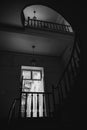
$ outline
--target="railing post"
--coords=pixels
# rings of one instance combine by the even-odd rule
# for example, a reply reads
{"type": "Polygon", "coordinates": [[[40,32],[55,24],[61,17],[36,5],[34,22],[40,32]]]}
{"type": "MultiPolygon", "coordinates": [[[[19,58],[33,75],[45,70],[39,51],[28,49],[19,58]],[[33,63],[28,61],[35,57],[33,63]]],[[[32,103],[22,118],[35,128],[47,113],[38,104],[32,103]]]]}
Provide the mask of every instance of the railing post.
{"type": "Polygon", "coordinates": [[[27,92],[25,95],[25,119],[27,116],[27,92]]]}
{"type": "Polygon", "coordinates": [[[70,76],[69,67],[67,70],[67,74],[69,86],[71,86],[70,76]]]}
{"type": "Polygon", "coordinates": [[[43,92],[42,96],[43,94],[43,117],[45,117],[45,105],[44,107],[45,103],[44,100],[45,96],[43,92]]]}
{"type": "Polygon", "coordinates": [[[66,96],[68,93],[67,87],[66,76],[66,72],[64,76],[64,82],[65,86],[66,96]]]}
{"type": "Polygon", "coordinates": [[[30,26],[29,23],[30,18],[28,16],[28,24],[27,22],[28,28],[30,26]]]}
{"type": "Polygon", "coordinates": [[[55,105],[56,107],[55,100],[55,95],[54,86],[52,84],[52,88],[53,100],[54,112],[55,110],[55,105]]]}
{"type": "Polygon", "coordinates": [[[39,93],[37,93],[37,117],[39,117],[39,93]]]}
{"type": "Polygon", "coordinates": [[[76,41],[76,52],[78,57],[80,58],[80,52],[79,48],[78,41],[76,41]]]}
{"type": "Polygon", "coordinates": [[[33,117],[33,93],[31,93],[31,117],[33,117]]]}
{"type": "Polygon", "coordinates": [[[48,106],[49,118],[50,116],[50,102],[49,93],[47,93],[48,99],[48,106]]]}
{"type": "Polygon", "coordinates": [[[73,79],[75,82],[75,74],[73,65],[72,64],[73,60],[72,58],[71,62],[70,66],[71,64],[71,70],[73,79]]]}

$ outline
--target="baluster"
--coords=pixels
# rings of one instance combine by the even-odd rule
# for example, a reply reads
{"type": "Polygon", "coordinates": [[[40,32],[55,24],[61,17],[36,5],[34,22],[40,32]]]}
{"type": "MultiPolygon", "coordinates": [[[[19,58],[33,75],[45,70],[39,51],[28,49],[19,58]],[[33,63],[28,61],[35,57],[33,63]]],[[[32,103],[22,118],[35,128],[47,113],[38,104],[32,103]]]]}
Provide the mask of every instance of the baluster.
{"type": "Polygon", "coordinates": [[[28,16],[27,26],[29,27],[29,23],[30,19],[28,16]]]}
{"type": "Polygon", "coordinates": [[[50,97],[49,94],[50,93],[47,93],[48,99],[48,106],[49,118],[50,116],[50,98],[48,97],[50,97]]]}
{"type": "Polygon", "coordinates": [[[51,25],[52,24],[48,23],[49,27],[49,29],[51,29],[51,25]]]}
{"type": "Polygon", "coordinates": [[[55,32],[55,24],[53,22],[53,29],[55,32]]]}
{"type": "Polygon", "coordinates": [[[63,25],[63,28],[66,33],[66,25],[63,25]]]}
{"type": "Polygon", "coordinates": [[[67,75],[69,86],[71,86],[70,74],[69,69],[68,67],[67,71],[67,75]]]}
{"type": "Polygon", "coordinates": [[[72,76],[73,80],[75,80],[75,76],[74,67],[72,64],[73,64],[72,61],[73,63],[73,58],[72,58],[71,62],[70,66],[71,64],[71,68],[72,76]]]}
{"type": "Polygon", "coordinates": [[[42,96],[43,94],[43,117],[45,117],[45,94],[43,92],[42,96]]]}
{"type": "Polygon", "coordinates": [[[37,20],[37,29],[39,26],[39,20],[37,20]]]}
{"type": "Polygon", "coordinates": [[[56,106],[55,101],[55,95],[54,86],[52,84],[52,88],[53,100],[54,110],[55,112],[55,104],[56,106]]]}
{"type": "Polygon", "coordinates": [[[65,25],[62,25],[62,31],[64,31],[65,33],[64,26],[65,25]]]}
{"type": "Polygon", "coordinates": [[[76,60],[73,54],[73,60],[75,68],[76,74],[78,74],[78,68],[76,62],[76,60]]]}
{"type": "Polygon", "coordinates": [[[53,29],[53,24],[51,24],[51,29],[53,29]]]}
{"type": "Polygon", "coordinates": [[[57,32],[57,24],[55,24],[56,30],[57,32]]]}
{"type": "Polygon", "coordinates": [[[61,86],[58,86],[58,99],[59,97],[58,101],[59,99],[59,104],[61,104],[61,99],[60,92],[60,88],[59,87],[61,86]]]}
{"type": "Polygon", "coordinates": [[[27,116],[27,93],[25,93],[25,119],[27,116]]]}
{"type": "Polygon", "coordinates": [[[37,117],[39,117],[39,93],[37,93],[37,117]]]}
{"type": "Polygon", "coordinates": [[[40,28],[40,21],[38,21],[38,28],[40,28]]]}
{"type": "Polygon", "coordinates": [[[33,117],[33,93],[31,93],[31,117],[33,117]]]}
{"type": "Polygon", "coordinates": [[[34,18],[34,28],[36,28],[36,20],[34,18]]]}
{"type": "Polygon", "coordinates": [[[67,27],[67,31],[70,32],[69,29],[70,26],[65,26],[67,27]]]}
{"type": "Polygon", "coordinates": [[[46,28],[46,23],[45,21],[44,28],[46,28]]]}
{"type": "Polygon", "coordinates": [[[39,21],[35,20],[36,27],[37,29],[37,22],[39,21]]]}
{"type": "Polygon", "coordinates": [[[63,100],[63,96],[62,85],[60,81],[60,90],[61,100],[61,104],[63,100]]]}
{"type": "Polygon", "coordinates": [[[41,28],[43,28],[43,21],[41,21],[41,28]]]}
{"type": "Polygon", "coordinates": [[[41,30],[41,21],[39,21],[39,27],[41,30]]]}
{"type": "Polygon", "coordinates": [[[31,28],[31,19],[29,19],[29,25],[31,28]]]}
{"type": "Polygon", "coordinates": [[[49,27],[48,23],[46,23],[47,25],[47,29],[49,29],[49,27]]]}
{"type": "Polygon", "coordinates": [[[76,45],[76,52],[78,57],[80,58],[80,50],[77,42],[76,45]]]}
{"type": "Polygon", "coordinates": [[[65,72],[64,79],[64,83],[65,87],[66,95],[68,94],[68,87],[67,89],[68,85],[67,87],[66,77],[66,73],[65,72]]]}
{"type": "Polygon", "coordinates": [[[31,21],[31,28],[33,26],[32,22],[32,18],[31,21]]]}
{"type": "Polygon", "coordinates": [[[61,25],[59,23],[59,31],[61,31],[61,25]]]}
{"type": "Polygon", "coordinates": [[[59,24],[57,24],[57,30],[59,30],[59,24]]]}
{"type": "Polygon", "coordinates": [[[53,30],[55,30],[55,24],[53,24],[53,30]]]}
{"type": "Polygon", "coordinates": [[[61,89],[62,87],[63,98],[66,98],[66,88],[65,87],[64,76],[61,83],[62,85],[61,89]]]}
{"type": "Polygon", "coordinates": [[[69,84],[67,71],[65,73],[66,76],[65,77],[66,85],[67,89],[66,87],[67,90],[67,94],[70,90],[70,85],[69,84]]]}

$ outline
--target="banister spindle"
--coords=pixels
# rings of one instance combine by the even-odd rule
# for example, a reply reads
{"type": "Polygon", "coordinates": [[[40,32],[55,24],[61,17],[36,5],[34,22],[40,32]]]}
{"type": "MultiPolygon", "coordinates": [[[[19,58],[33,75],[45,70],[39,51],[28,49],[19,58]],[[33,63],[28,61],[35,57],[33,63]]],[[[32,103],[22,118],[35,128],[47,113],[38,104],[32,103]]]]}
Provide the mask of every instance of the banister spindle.
{"type": "Polygon", "coordinates": [[[68,65],[67,74],[67,75],[69,86],[71,86],[70,74],[69,67],[68,65]]]}
{"type": "Polygon", "coordinates": [[[25,93],[25,119],[27,116],[27,93],[25,93]]]}
{"type": "Polygon", "coordinates": [[[50,97],[49,93],[47,93],[48,99],[48,106],[49,118],[51,116],[50,113],[50,97]]]}
{"type": "Polygon", "coordinates": [[[75,68],[76,74],[77,76],[78,73],[78,68],[76,62],[75,56],[73,54],[73,60],[75,68]]]}
{"type": "Polygon", "coordinates": [[[75,81],[75,75],[74,68],[72,64],[73,60],[73,58],[72,58],[71,62],[70,66],[71,64],[71,69],[73,81],[75,81]]]}
{"type": "Polygon", "coordinates": [[[31,93],[31,117],[33,117],[33,93],[31,93]]]}
{"type": "Polygon", "coordinates": [[[26,27],[26,22],[27,22],[27,26],[29,27],[29,16],[27,21],[26,21],[25,20],[25,25],[26,27]]]}
{"type": "Polygon", "coordinates": [[[39,117],[39,93],[37,93],[37,117],[39,117]]]}
{"type": "Polygon", "coordinates": [[[56,87],[58,88],[58,95],[59,105],[61,103],[61,99],[60,92],[60,88],[59,87],[61,86],[56,87]]]}
{"type": "Polygon", "coordinates": [[[60,83],[60,90],[61,100],[61,104],[63,101],[63,95],[62,84],[62,80],[60,83]]]}
{"type": "Polygon", "coordinates": [[[45,117],[45,94],[43,92],[42,96],[43,94],[43,117],[45,117]]]}
{"type": "Polygon", "coordinates": [[[52,89],[53,99],[54,111],[55,109],[55,95],[54,86],[52,84],[52,89]]]}
{"type": "Polygon", "coordinates": [[[79,58],[80,58],[80,50],[77,42],[76,45],[76,52],[79,58]]]}
{"type": "Polygon", "coordinates": [[[65,72],[64,79],[64,83],[65,87],[66,95],[68,94],[68,88],[66,78],[66,74],[65,72]]]}

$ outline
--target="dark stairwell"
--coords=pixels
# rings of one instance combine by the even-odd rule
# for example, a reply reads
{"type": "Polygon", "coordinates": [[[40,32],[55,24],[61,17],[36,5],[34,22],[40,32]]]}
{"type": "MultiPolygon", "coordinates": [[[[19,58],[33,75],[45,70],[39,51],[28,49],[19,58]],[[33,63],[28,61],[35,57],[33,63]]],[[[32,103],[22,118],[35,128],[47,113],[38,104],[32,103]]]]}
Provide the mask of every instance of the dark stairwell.
{"type": "MultiPolygon", "coordinates": [[[[29,118],[26,117],[26,105],[25,108],[25,117],[23,118],[20,117],[21,113],[20,106],[20,98],[19,96],[14,99],[11,106],[10,106],[8,118],[5,123],[2,119],[1,122],[1,127],[11,129],[18,129],[35,128],[33,129],[40,128],[40,129],[47,128],[54,128],[52,129],[59,128],[64,128],[68,127],[71,128],[77,126],[77,128],[79,127],[80,113],[80,87],[79,89],[80,83],[80,44],[78,38],[78,36],[75,36],[75,39],[72,53],[61,77],[57,84],[58,85],[52,85],[52,91],[50,92],[44,92],[43,95],[44,96],[45,94],[47,102],[46,100],[46,102],[48,106],[47,109],[47,116],[40,117],[34,118],[33,117],[29,118]],[[51,98],[50,96],[51,94],[51,98]],[[7,121],[8,119],[8,123],[7,121]]],[[[73,33],[69,31],[70,26],[66,26],[66,25],[52,23],[39,20],[32,19],[28,19],[27,23],[28,23],[27,27],[25,26],[24,28],[20,27],[10,26],[10,29],[8,25],[7,26],[1,25],[0,29],[3,31],[18,33],[23,34],[28,34],[28,33],[36,35],[40,34],[42,30],[43,34],[40,35],[42,35],[48,32],[49,33],[53,33],[57,34],[57,33],[65,35],[73,35],[73,33]],[[29,28],[29,29],[26,28],[30,27],[29,28]],[[37,32],[38,29],[38,34],[37,32]]],[[[16,87],[22,86],[21,85],[21,81],[19,86],[16,87]]],[[[38,93],[38,97],[39,95],[41,93],[38,93]]],[[[26,92],[26,96],[27,98],[27,94],[26,92]]]]}
{"type": "Polygon", "coordinates": [[[80,87],[79,89],[80,83],[80,44],[78,39],[77,36],[75,38],[73,50],[69,61],[58,83],[55,87],[53,84],[52,88],[52,92],[44,93],[44,95],[47,95],[48,105],[48,110],[47,117],[44,117],[46,116],[39,118],[41,117],[33,118],[34,117],[28,118],[27,119],[25,114],[25,118],[20,118],[20,108],[19,111],[19,118],[16,114],[15,111],[17,108],[15,107],[17,102],[19,102],[19,99],[15,99],[11,107],[9,114],[8,124],[8,128],[14,128],[14,127],[19,129],[20,128],[24,128],[22,129],[29,128],[68,128],[77,127],[77,129],[80,125],[79,126],[80,118],[80,87]],[[49,96],[51,93],[53,102],[51,102],[50,101],[49,96]],[[51,112],[51,108],[50,103],[54,106],[53,110],[51,112]],[[63,86],[65,88],[65,92],[63,88],[63,86]],[[57,96],[56,98],[55,96],[55,92],[57,96]]]}

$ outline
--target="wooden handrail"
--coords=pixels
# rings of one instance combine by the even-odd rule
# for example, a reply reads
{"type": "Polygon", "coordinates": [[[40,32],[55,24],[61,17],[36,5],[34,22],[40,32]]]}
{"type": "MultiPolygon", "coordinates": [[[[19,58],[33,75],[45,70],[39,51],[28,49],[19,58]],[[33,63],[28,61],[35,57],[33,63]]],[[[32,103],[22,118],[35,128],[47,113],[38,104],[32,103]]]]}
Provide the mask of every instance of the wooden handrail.
{"type": "Polygon", "coordinates": [[[77,42],[76,44],[77,40],[77,37],[75,35],[74,43],[72,51],[71,56],[67,65],[65,68],[63,74],[62,72],[62,76],[61,76],[59,81],[56,87],[54,87],[54,89],[58,88],[59,85],[64,77],[65,74],[68,69],[69,66],[72,60],[73,56],[76,46],[77,42]]]}
{"type": "Polygon", "coordinates": [[[21,99],[19,98],[14,98],[14,99],[11,105],[8,116],[8,124],[9,124],[12,117],[13,111],[15,107],[17,101],[21,99]]]}

